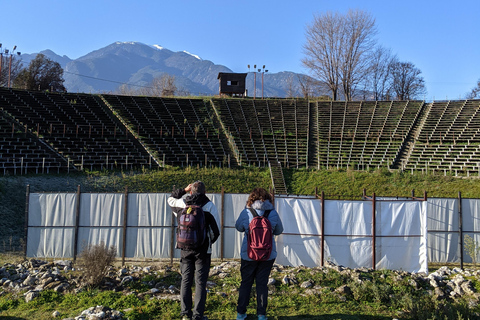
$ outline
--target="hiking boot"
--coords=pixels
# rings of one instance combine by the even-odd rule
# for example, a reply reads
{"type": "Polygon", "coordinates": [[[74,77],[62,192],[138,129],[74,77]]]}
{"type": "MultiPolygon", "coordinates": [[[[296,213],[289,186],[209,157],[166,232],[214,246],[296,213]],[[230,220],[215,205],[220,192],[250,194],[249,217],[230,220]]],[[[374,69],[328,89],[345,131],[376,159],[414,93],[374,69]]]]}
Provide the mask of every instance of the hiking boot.
{"type": "Polygon", "coordinates": [[[237,313],[237,315],[236,320],[243,320],[247,318],[247,314],[243,314],[237,313]]]}

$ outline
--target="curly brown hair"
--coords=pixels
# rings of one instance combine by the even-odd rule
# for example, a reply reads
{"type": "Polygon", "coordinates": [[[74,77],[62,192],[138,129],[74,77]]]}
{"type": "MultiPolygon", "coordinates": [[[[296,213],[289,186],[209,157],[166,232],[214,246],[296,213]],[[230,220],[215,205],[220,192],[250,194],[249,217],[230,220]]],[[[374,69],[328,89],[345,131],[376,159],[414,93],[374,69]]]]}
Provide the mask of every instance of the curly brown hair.
{"type": "Polygon", "coordinates": [[[252,192],[251,192],[247,201],[247,207],[251,207],[251,205],[257,200],[262,200],[260,201],[270,200],[268,201],[272,202],[272,197],[270,193],[266,190],[263,188],[259,188],[261,187],[257,188],[254,188],[252,192]]]}

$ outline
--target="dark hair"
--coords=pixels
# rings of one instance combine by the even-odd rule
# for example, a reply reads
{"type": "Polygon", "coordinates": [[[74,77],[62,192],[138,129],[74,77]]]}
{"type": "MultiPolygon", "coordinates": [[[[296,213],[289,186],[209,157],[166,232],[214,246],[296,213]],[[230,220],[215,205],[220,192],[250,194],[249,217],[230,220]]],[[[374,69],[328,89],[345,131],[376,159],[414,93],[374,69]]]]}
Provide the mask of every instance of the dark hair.
{"type": "Polygon", "coordinates": [[[206,193],[206,189],[205,184],[201,181],[196,181],[192,183],[192,185],[191,190],[192,194],[198,193],[200,194],[204,194],[206,193]]]}
{"type": "Polygon", "coordinates": [[[271,202],[272,202],[272,197],[270,193],[268,192],[263,188],[254,188],[252,192],[251,192],[247,201],[247,207],[251,207],[252,204],[257,200],[265,201],[268,200],[271,202]]]}

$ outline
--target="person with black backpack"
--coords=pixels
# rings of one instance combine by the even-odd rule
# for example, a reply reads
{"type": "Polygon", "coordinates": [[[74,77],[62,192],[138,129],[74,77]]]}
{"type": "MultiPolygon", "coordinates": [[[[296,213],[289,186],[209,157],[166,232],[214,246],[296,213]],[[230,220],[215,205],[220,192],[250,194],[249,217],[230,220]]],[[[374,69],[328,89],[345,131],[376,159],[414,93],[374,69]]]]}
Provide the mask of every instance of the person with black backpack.
{"type": "Polygon", "coordinates": [[[272,201],[272,197],[264,188],[255,188],[250,194],[246,204],[246,208],[241,212],[236,222],[235,227],[239,232],[245,232],[241,250],[241,281],[237,306],[237,320],[242,320],[247,318],[246,310],[249,302],[251,290],[254,280],[256,284],[257,314],[259,320],[265,320],[268,301],[268,288],[267,286],[270,273],[277,255],[274,235],[280,235],[283,231],[283,225],[278,213],[275,209],[272,201]]]}
{"type": "Polygon", "coordinates": [[[205,194],[206,190],[205,184],[199,180],[182,189],[175,189],[167,201],[176,217],[177,217],[177,248],[181,249],[181,253],[180,266],[182,278],[180,291],[181,305],[181,315],[183,320],[192,320],[207,319],[204,315],[206,300],[206,285],[211,264],[211,255],[212,245],[218,238],[220,234],[218,226],[219,215],[216,207],[205,194]],[[192,311],[192,286],[195,278],[195,303],[192,311]],[[182,197],[188,193],[187,197],[182,197]]]}

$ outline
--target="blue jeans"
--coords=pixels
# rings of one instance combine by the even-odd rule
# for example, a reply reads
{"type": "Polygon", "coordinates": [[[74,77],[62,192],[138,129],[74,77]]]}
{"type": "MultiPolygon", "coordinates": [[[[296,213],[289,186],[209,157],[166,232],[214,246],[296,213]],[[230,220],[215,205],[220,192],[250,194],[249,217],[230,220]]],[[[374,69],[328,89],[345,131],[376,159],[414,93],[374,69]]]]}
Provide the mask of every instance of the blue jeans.
{"type": "Polygon", "coordinates": [[[237,306],[237,312],[245,315],[250,298],[251,290],[254,280],[256,284],[257,312],[257,315],[266,315],[266,311],[268,303],[268,288],[267,286],[270,273],[274,263],[275,259],[264,261],[250,261],[242,259],[240,271],[242,280],[239,290],[239,294],[237,306]]]}
{"type": "Polygon", "coordinates": [[[206,301],[206,283],[208,278],[211,261],[211,254],[207,254],[206,251],[201,252],[182,250],[181,253],[180,266],[182,278],[180,291],[181,301],[181,316],[185,315],[193,319],[202,319],[204,314],[206,301]],[[195,279],[195,304],[192,312],[192,286],[195,279]]]}

